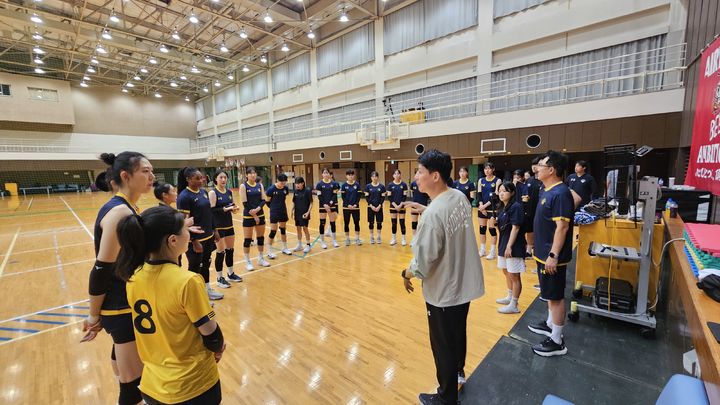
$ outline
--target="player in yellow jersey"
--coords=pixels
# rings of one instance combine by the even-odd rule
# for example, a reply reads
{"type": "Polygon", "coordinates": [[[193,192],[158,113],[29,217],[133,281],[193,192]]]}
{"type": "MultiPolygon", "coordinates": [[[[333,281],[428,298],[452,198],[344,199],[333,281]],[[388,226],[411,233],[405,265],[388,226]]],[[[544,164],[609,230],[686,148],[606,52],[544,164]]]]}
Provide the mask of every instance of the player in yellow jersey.
{"type": "Polygon", "coordinates": [[[177,257],[187,249],[190,237],[184,215],[167,206],[156,206],[145,211],[140,215],[132,215],[122,219],[118,225],[117,234],[121,247],[117,267],[118,276],[127,281],[127,296],[131,309],[138,351],[144,366],[140,388],[146,404],[218,404],[222,401],[218,369],[216,363],[221,359],[225,344],[219,325],[213,319],[215,315],[210,305],[202,275],[184,270],[177,265],[177,257]]]}

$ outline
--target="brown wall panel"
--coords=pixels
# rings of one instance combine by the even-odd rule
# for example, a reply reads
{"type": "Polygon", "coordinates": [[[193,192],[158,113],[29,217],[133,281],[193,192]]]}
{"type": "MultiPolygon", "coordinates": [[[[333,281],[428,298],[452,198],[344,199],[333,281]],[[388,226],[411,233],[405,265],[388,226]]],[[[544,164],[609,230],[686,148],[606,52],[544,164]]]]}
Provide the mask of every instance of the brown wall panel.
{"type": "Polygon", "coordinates": [[[566,139],[566,125],[554,125],[556,126],[545,127],[546,132],[549,140],[549,148],[558,151],[562,151],[567,148],[566,139]]]}
{"type": "Polygon", "coordinates": [[[587,122],[583,123],[582,138],[582,151],[598,150],[602,149],[602,121],[594,121],[592,122],[587,122]]]}
{"type": "Polygon", "coordinates": [[[620,138],[617,143],[631,143],[636,145],[641,146],[642,138],[642,120],[634,117],[632,118],[625,118],[621,120],[621,127],[620,138]]]}
{"type": "Polygon", "coordinates": [[[601,127],[601,140],[602,146],[612,145],[621,144],[621,137],[620,137],[622,126],[621,120],[603,120],[601,127]]]}
{"type": "Polygon", "coordinates": [[[656,148],[665,146],[665,140],[666,120],[664,115],[652,115],[650,116],[642,117],[641,140],[641,145],[648,145],[656,148]]]}
{"type": "Polygon", "coordinates": [[[566,149],[570,152],[575,152],[583,150],[582,145],[582,123],[574,123],[565,125],[565,144],[566,149]]]}
{"type": "Polygon", "coordinates": [[[529,132],[518,129],[511,129],[506,131],[506,150],[510,151],[513,153],[520,153],[522,151],[527,149],[526,142],[526,138],[529,132]]]}

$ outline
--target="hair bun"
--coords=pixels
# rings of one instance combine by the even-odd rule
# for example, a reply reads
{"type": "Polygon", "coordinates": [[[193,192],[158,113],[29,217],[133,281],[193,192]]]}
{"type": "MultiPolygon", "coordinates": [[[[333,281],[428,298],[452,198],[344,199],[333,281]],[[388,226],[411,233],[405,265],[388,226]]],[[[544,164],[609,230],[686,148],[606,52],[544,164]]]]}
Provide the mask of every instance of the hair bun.
{"type": "Polygon", "coordinates": [[[115,163],[116,155],[112,153],[102,153],[100,157],[101,160],[108,165],[111,166],[115,163]]]}

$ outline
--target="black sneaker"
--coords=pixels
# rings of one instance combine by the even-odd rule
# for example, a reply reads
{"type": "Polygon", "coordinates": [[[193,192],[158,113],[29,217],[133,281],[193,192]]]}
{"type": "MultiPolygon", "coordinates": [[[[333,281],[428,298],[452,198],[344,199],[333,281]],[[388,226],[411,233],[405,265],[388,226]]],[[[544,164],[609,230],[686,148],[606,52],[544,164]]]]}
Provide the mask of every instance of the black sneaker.
{"type": "Polygon", "coordinates": [[[444,405],[444,402],[442,400],[441,396],[438,394],[430,394],[422,393],[420,394],[419,395],[419,400],[420,404],[425,405],[444,405]]]}
{"type": "Polygon", "coordinates": [[[532,347],[533,352],[538,355],[545,357],[549,357],[563,355],[567,354],[567,349],[564,343],[563,339],[559,345],[549,337],[541,343],[537,344],[532,347]]]}
{"type": "Polygon", "coordinates": [[[545,320],[544,320],[537,322],[538,323],[528,325],[528,328],[531,332],[549,337],[551,336],[552,330],[550,327],[548,327],[545,320]]]}
{"type": "Polygon", "coordinates": [[[228,279],[233,282],[241,282],[243,281],[242,277],[241,277],[234,273],[232,273],[228,275],[228,279]]]}
{"type": "Polygon", "coordinates": [[[230,288],[231,286],[229,282],[222,276],[221,276],[217,278],[217,286],[220,288],[230,288]]]}

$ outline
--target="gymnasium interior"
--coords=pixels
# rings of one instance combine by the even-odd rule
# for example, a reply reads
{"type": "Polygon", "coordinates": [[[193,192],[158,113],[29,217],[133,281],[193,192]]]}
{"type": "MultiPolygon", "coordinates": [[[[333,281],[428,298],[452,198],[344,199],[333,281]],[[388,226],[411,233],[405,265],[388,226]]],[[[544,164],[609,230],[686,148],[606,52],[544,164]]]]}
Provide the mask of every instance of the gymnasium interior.
{"type": "MultiPolygon", "coordinates": [[[[527,260],[517,314],[498,314],[496,301],[507,289],[496,260],[481,258],[485,294],[471,303],[467,323],[466,380],[459,390],[459,404],[720,404],[720,243],[720,149],[717,136],[720,118],[720,1],[709,0],[0,0],[0,377],[0,404],[117,404],[119,382],[110,364],[111,337],[103,331],[92,342],[80,343],[89,309],[88,280],[95,258],[93,227],[99,210],[114,194],[100,190],[95,182],[108,168],[99,155],[133,150],[147,156],[157,182],[176,184],[183,167],[197,167],[212,189],[216,169],[224,168],[236,202],[250,166],[266,189],[284,173],[291,191],[298,176],[310,187],[322,181],[325,168],[340,185],[351,168],[363,188],[376,171],[381,184],[390,184],[397,169],[406,185],[412,184],[422,153],[436,149],[451,155],[453,180],[462,166],[476,185],[490,161],[498,178],[512,181],[514,170],[531,171],[531,160],[553,149],[569,156],[569,176],[579,160],[598,184],[597,196],[607,196],[613,170],[625,193],[616,209],[581,225],[575,218],[572,262],[568,265],[565,290],[567,355],[539,357],[531,349],[537,338],[526,325],[546,316],[533,260],[527,260]],[[608,257],[598,249],[622,246],[628,254],[608,257]],[[602,280],[621,291],[601,290],[602,280]]],[[[338,247],[321,248],[318,215],[310,215],[311,250],[280,254],[268,266],[245,272],[242,237],[236,237],[234,267],[244,281],[225,289],[212,308],[228,345],[218,366],[224,404],[417,404],[418,394],[438,388],[421,280],[408,295],[399,274],[413,261],[411,218],[407,214],[408,243],[391,244],[390,206],[386,202],[382,244],[370,244],[364,198],[360,201],[362,245],[345,244],[342,215],[337,220],[338,247]]],[[[159,205],[151,191],[138,200],[140,211],[159,205]]],[[[287,228],[288,245],[295,246],[299,233],[291,220],[287,228]]],[[[478,203],[472,202],[473,229],[479,239],[478,203]]],[[[236,233],[242,234],[242,215],[233,215],[236,233]]]]}

